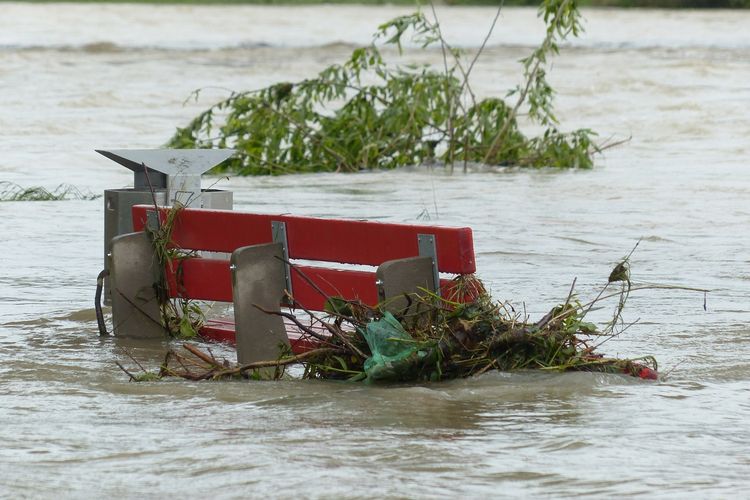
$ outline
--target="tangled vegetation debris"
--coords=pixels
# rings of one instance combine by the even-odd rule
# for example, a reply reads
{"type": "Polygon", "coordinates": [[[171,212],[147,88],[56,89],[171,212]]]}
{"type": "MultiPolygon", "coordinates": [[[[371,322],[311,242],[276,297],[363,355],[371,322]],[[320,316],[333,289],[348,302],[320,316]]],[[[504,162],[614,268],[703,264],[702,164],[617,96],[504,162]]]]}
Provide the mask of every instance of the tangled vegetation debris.
{"type": "MultiPolygon", "coordinates": [[[[157,295],[159,301],[162,324],[171,338],[188,339],[197,337],[200,329],[205,323],[205,314],[197,301],[179,296],[171,299],[165,275],[162,271],[159,275],[159,281],[156,285],[157,295]]],[[[155,258],[160,269],[178,270],[178,274],[183,261],[196,255],[195,251],[186,251],[171,245],[172,233],[177,216],[185,206],[175,199],[172,206],[166,213],[164,220],[160,220],[158,227],[145,226],[154,249],[155,258]]],[[[154,201],[154,206],[158,214],[158,205],[154,201]]]]}
{"type": "Polygon", "coordinates": [[[624,323],[621,315],[627,295],[633,290],[680,287],[652,285],[632,286],[628,258],[618,263],[598,298],[583,304],[574,295],[575,280],[566,301],[535,322],[531,322],[506,302],[494,302],[476,277],[464,276],[456,279],[449,298],[427,293],[408,297],[409,306],[395,315],[387,311],[387,303],[372,308],[359,302],[329,297],[326,315],[318,317],[312,315],[307,326],[298,321],[302,334],[301,340],[309,345],[309,349],[296,355],[283,348],[278,359],[238,365],[187,343],[180,349],[170,349],[158,372],[128,373],[132,380],[152,380],[168,377],[178,377],[191,380],[217,380],[239,378],[282,378],[288,365],[301,365],[304,369],[302,378],[374,383],[415,382],[437,381],[477,376],[490,371],[542,370],[559,372],[580,371],[625,374],[646,379],[657,379],[657,361],[650,356],[633,359],[609,358],[597,351],[598,346],[626,330],[630,325],[624,323]],[[585,318],[594,306],[609,298],[619,299],[611,321],[601,330],[585,318]],[[608,288],[619,285],[619,290],[606,294],[608,288]],[[320,330],[327,331],[331,334],[321,337],[320,330]]]}
{"type": "MultiPolygon", "coordinates": [[[[582,30],[577,2],[572,0],[542,0],[539,12],[547,27],[545,37],[539,47],[522,60],[523,82],[507,94],[514,102],[495,97],[478,98],[471,87],[470,76],[484,45],[470,61],[444,39],[435,10],[430,20],[421,12],[396,18],[380,26],[371,45],[354,50],[347,62],[329,66],[313,78],[294,83],[281,82],[259,90],[236,92],[197,116],[185,128],[179,128],[167,145],[174,148],[235,148],[239,153],[220,168],[242,175],[257,175],[328,171],[350,172],[365,169],[388,169],[443,161],[452,170],[455,164],[481,163],[491,165],[570,168],[590,168],[593,164],[592,155],[601,149],[592,141],[594,133],[586,128],[563,134],[559,129],[553,106],[554,91],[546,79],[547,60],[559,52],[559,44],[569,36],[578,36],[582,30]],[[444,64],[440,71],[428,65],[395,66],[386,62],[381,47],[390,46],[402,51],[402,44],[410,34],[411,42],[422,49],[435,45],[442,49],[444,64]],[[541,135],[529,139],[520,131],[517,119],[522,112],[532,121],[544,129],[541,135]]],[[[500,13],[499,9],[490,29],[491,34],[500,13]]]]}

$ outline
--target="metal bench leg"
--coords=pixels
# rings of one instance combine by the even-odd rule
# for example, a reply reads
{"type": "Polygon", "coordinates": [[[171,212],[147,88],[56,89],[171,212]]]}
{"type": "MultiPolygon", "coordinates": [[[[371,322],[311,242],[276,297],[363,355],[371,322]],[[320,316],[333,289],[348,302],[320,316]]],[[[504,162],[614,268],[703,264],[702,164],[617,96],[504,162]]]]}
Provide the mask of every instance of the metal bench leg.
{"type": "Polygon", "coordinates": [[[280,345],[290,346],[282,316],[263,313],[256,305],[265,310],[279,312],[286,285],[282,243],[270,243],[239,248],[232,253],[231,260],[234,309],[238,363],[242,365],[259,361],[269,361],[277,359],[280,353],[280,345]]]}
{"type": "Polygon", "coordinates": [[[376,275],[380,301],[384,303],[384,308],[396,316],[405,313],[410,303],[404,295],[423,295],[423,290],[436,291],[433,263],[432,257],[426,256],[423,257],[414,257],[389,261],[382,264],[377,268],[376,275]]]}
{"type": "Polygon", "coordinates": [[[111,247],[110,278],[112,301],[113,334],[124,337],[161,339],[167,335],[162,323],[160,308],[154,284],[158,265],[150,239],[144,231],[118,236],[112,239],[111,247]]]}

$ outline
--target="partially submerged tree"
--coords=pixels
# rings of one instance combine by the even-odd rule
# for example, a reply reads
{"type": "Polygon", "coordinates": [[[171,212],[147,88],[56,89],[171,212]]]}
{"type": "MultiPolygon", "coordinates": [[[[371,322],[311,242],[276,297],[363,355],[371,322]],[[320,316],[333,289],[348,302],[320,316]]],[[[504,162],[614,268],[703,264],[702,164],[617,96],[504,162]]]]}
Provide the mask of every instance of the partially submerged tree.
{"type": "Polygon", "coordinates": [[[547,26],[545,38],[539,47],[523,60],[524,80],[506,97],[516,99],[511,105],[496,96],[477,100],[470,84],[470,74],[482,50],[469,62],[443,38],[436,15],[431,21],[421,12],[396,18],[380,26],[370,46],[356,49],[345,63],[331,65],[313,78],[294,83],[283,82],[258,90],[234,93],[197,116],[185,128],[179,128],[167,146],[177,148],[233,147],[239,153],[222,167],[241,175],[254,175],[328,171],[350,172],[365,169],[390,169],[439,161],[449,165],[474,163],[537,167],[590,168],[595,147],[590,129],[582,129],[566,134],[559,131],[552,104],[554,91],[547,81],[545,69],[549,57],[559,52],[559,42],[582,31],[576,0],[543,0],[539,11],[547,26]],[[395,66],[387,64],[381,51],[382,46],[396,46],[401,54],[403,41],[407,35],[422,49],[439,44],[443,50],[444,68],[438,70],[428,65],[395,66]],[[541,135],[529,139],[519,129],[517,117],[522,108],[530,119],[545,128],[541,135]]]}

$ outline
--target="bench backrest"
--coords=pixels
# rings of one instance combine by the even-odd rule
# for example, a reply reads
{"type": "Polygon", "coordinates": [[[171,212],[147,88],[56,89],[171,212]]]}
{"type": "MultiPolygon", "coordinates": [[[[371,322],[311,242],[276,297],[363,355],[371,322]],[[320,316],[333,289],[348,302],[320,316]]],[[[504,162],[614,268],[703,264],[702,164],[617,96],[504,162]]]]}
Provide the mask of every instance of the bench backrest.
{"type": "MultiPolygon", "coordinates": [[[[274,242],[273,224],[284,223],[287,250],[289,259],[374,266],[390,260],[419,256],[420,251],[418,238],[422,235],[433,235],[438,270],[445,273],[458,274],[472,274],[476,269],[471,228],[447,227],[319,218],[283,215],[253,214],[232,211],[184,208],[177,214],[172,231],[172,242],[175,247],[183,249],[230,253],[239,247],[274,242]]],[[[371,305],[378,303],[374,272],[304,265],[298,265],[290,274],[294,299],[308,309],[322,310],[326,298],[301,276],[300,271],[327,295],[361,300],[371,305]]],[[[181,265],[179,286],[174,272],[167,275],[174,295],[206,300],[232,302],[231,275],[228,260],[200,258],[185,259],[181,265]]],[[[136,205],[132,211],[135,231],[143,231],[147,222],[147,213],[154,210],[154,206],[136,205]]]]}

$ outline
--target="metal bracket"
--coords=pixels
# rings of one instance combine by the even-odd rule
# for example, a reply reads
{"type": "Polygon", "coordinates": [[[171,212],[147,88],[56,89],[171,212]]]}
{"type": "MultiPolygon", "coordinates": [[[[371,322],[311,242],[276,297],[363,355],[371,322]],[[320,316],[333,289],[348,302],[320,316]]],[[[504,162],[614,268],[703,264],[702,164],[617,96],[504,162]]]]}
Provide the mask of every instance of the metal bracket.
{"type": "Polygon", "coordinates": [[[432,263],[435,289],[435,293],[440,297],[440,283],[435,236],[431,234],[418,234],[417,238],[418,240],[418,244],[419,256],[428,257],[432,258],[432,263]]]}
{"type": "Polygon", "coordinates": [[[282,247],[282,254],[284,261],[284,272],[287,292],[293,296],[291,274],[291,267],[289,263],[288,241],[287,238],[286,225],[284,222],[276,221],[271,221],[272,229],[272,240],[276,243],[281,243],[282,247]]]}
{"type": "Polygon", "coordinates": [[[386,297],[385,289],[384,287],[385,283],[383,279],[381,278],[376,278],[375,284],[377,289],[378,297],[378,302],[381,302],[385,301],[386,297]]]}
{"type": "Polygon", "coordinates": [[[158,210],[147,210],[146,213],[147,218],[146,222],[146,226],[149,230],[154,232],[158,231],[160,227],[159,214],[158,210]]]}

